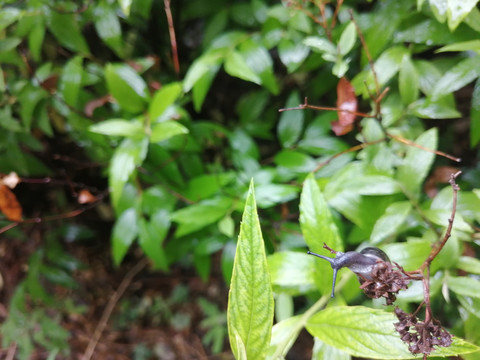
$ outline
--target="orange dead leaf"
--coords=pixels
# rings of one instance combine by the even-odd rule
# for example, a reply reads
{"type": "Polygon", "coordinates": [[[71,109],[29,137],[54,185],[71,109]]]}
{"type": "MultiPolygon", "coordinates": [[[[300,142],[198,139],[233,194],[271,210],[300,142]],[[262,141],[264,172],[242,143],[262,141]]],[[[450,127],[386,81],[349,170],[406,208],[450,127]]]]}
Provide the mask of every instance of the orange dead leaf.
{"type": "Polygon", "coordinates": [[[0,211],[5,215],[8,220],[15,221],[22,221],[22,209],[14,193],[4,184],[0,184],[0,211]]]}
{"type": "Polygon", "coordinates": [[[84,112],[87,117],[92,117],[95,109],[104,105],[112,99],[111,95],[108,94],[103,96],[99,98],[94,99],[90,101],[85,105],[84,112]]]}
{"type": "Polygon", "coordinates": [[[337,136],[346,134],[352,130],[356,115],[353,113],[357,111],[358,104],[354,89],[350,82],[343,76],[339,81],[337,85],[337,107],[338,121],[332,122],[332,129],[337,136]]]}
{"type": "Polygon", "coordinates": [[[87,190],[81,190],[78,196],[78,198],[77,200],[79,204],[83,204],[92,203],[96,201],[98,199],[87,190]]]}

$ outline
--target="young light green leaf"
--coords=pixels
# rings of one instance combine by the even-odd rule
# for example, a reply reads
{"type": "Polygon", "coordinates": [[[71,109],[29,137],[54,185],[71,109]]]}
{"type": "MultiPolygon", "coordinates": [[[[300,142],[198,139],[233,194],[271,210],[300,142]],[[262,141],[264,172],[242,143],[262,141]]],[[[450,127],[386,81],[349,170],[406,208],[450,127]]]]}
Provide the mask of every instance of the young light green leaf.
{"type": "Polygon", "coordinates": [[[112,201],[115,208],[117,206],[125,184],[132,173],[136,169],[134,168],[142,163],[147,153],[148,145],[148,139],[144,138],[140,140],[136,140],[126,137],[115,151],[110,163],[109,170],[109,186],[111,191],[112,201]]]}
{"type": "Polygon", "coordinates": [[[128,249],[136,238],[138,234],[138,222],[137,211],[133,208],[129,208],[122,213],[117,220],[113,228],[112,237],[112,254],[114,262],[117,266],[121,263],[128,249]]]}
{"type": "Polygon", "coordinates": [[[309,47],[318,52],[325,53],[332,55],[334,57],[336,57],[336,53],[337,51],[335,45],[325,38],[321,37],[311,36],[304,39],[303,44],[309,47]]]}
{"type": "Polygon", "coordinates": [[[423,98],[418,100],[411,104],[408,108],[408,113],[420,118],[433,119],[446,119],[457,118],[461,117],[461,113],[455,108],[454,104],[450,104],[446,101],[444,96],[436,101],[432,101],[429,99],[423,98]]]}
{"type": "Polygon", "coordinates": [[[356,29],[355,24],[351,21],[343,31],[341,35],[338,43],[338,47],[341,55],[343,56],[349,53],[350,51],[353,47],[355,43],[356,37],[356,29]]]}
{"type": "Polygon", "coordinates": [[[173,120],[162,122],[152,125],[152,132],[150,138],[150,142],[156,143],[170,138],[176,135],[185,134],[189,132],[187,128],[183,125],[178,122],[173,120]]]}
{"type": "Polygon", "coordinates": [[[471,41],[467,41],[450,44],[442,47],[435,51],[435,53],[450,52],[474,51],[478,53],[480,52],[480,40],[469,40],[471,41]]]}
{"type": "Polygon", "coordinates": [[[96,31],[98,35],[108,47],[110,47],[118,56],[122,58],[124,54],[124,49],[122,37],[121,27],[115,10],[109,2],[104,0],[93,6],[94,23],[96,31]]]}
{"type": "Polygon", "coordinates": [[[419,80],[418,75],[414,66],[411,60],[410,56],[404,56],[400,67],[399,74],[399,90],[402,101],[405,106],[413,102],[418,98],[419,92],[419,80]]]}
{"type": "Polygon", "coordinates": [[[270,343],[274,308],[273,296],[263,240],[255,202],[253,180],[248,193],[238,240],[229,294],[227,315],[230,344],[234,355],[238,359],[242,358],[242,352],[238,345],[240,341],[244,346],[247,359],[265,359],[267,349],[270,343]]]}
{"type": "Polygon", "coordinates": [[[317,338],[314,338],[314,345],[312,351],[312,360],[329,360],[333,359],[338,360],[351,360],[351,356],[349,354],[329,345],[317,338]]]}
{"type": "Polygon", "coordinates": [[[208,52],[196,59],[189,68],[185,76],[183,84],[183,88],[184,92],[189,92],[202,77],[207,74],[213,74],[213,76],[217,73],[223,60],[223,52],[217,50],[208,52]]]}
{"type": "MultiPolygon", "coordinates": [[[[381,310],[358,306],[351,307],[340,306],[327,308],[319,312],[310,318],[306,327],[311,334],[324,342],[353,356],[372,359],[413,359],[417,357],[409,352],[406,344],[401,341],[399,334],[395,332],[393,324],[399,320],[393,314],[381,310]]],[[[454,356],[478,351],[480,348],[454,336],[452,345],[447,348],[441,347],[432,352],[431,356],[454,356]]]]}
{"type": "Polygon", "coordinates": [[[132,113],[138,113],[144,110],[149,97],[148,88],[145,82],[130,66],[122,64],[108,64],[105,69],[105,74],[108,90],[117,101],[120,107],[132,113]]]}
{"type": "MultiPolygon", "coordinates": [[[[304,118],[304,111],[285,111],[281,113],[277,129],[278,136],[280,141],[285,148],[292,147],[298,140],[303,130],[304,118]]],[[[289,96],[285,105],[286,108],[293,107],[297,107],[301,102],[300,97],[297,91],[293,91],[289,96]]]]}
{"type": "Polygon", "coordinates": [[[224,66],[226,72],[231,76],[239,78],[243,80],[252,82],[261,85],[262,82],[261,79],[247,63],[243,56],[237,51],[233,50],[226,56],[226,60],[224,66]]]}
{"type": "Polygon", "coordinates": [[[268,349],[267,358],[269,360],[278,360],[280,355],[284,358],[295,341],[303,327],[300,323],[303,321],[303,317],[301,315],[297,315],[278,322],[273,326],[272,331],[272,336],[270,345],[268,349]]]}
{"type": "Polygon", "coordinates": [[[470,145],[473,149],[480,141],[480,79],[476,81],[474,89],[472,95],[470,117],[471,115],[470,130],[470,145]]]}
{"type": "Polygon", "coordinates": [[[392,235],[402,226],[412,207],[410,201],[394,202],[386,209],[385,214],[380,217],[375,224],[370,239],[370,243],[375,244],[379,243],[386,238],[392,235]]]}
{"type": "Polygon", "coordinates": [[[429,4],[432,11],[434,15],[438,22],[443,23],[444,23],[447,17],[448,1],[449,0],[429,0],[429,4]]]}
{"type": "Polygon", "coordinates": [[[307,57],[309,53],[309,48],[302,43],[297,43],[288,39],[282,39],[278,45],[278,54],[281,61],[287,68],[288,72],[291,73],[298,69],[307,57]]]}
{"type": "MultiPolygon", "coordinates": [[[[396,176],[399,182],[403,183],[406,190],[412,193],[418,192],[422,183],[430,170],[432,164],[435,156],[435,154],[420,148],[408,146],[406,155],[402,163],[398,168],[396,176]]],[[[432,128],[419,136],[415,141],[416,144],[431,150],[437,150],[438,132],[436,128],[432,128]]]]}
{"type": "Polygon", "coordinates": [[[123,136],[132,137],[144,134],[143,124],[139,121],[135,120],[115,119],[110,119],[95,124],[90,126],[89,129],[92,132],[98,133],[111,136],[123,136]]]}
{"type": "Polygon", "coordinates": [[[458,265],[457,263],[458,268],[469,273],[474,274],[480,275],[480,260],[473,257],[467,256],[462,256],[459,258],[458,265]]]}

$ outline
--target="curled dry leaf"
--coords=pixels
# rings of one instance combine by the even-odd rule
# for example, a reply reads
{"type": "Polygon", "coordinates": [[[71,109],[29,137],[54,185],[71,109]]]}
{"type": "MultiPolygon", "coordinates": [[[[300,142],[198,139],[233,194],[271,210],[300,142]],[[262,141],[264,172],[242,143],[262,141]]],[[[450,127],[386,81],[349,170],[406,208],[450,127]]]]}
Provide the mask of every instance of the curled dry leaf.
{"type": "Polygon", "coordinates": [[[350,82],[343,76],[339,81],[337,85],[337,108],[338,120],[332,123],[332,129],[337,136],[344,135],[353,130],[353,126],[356,116],[354,113],[355,111],[356,113],[358,104],[354,89],[350,82]]]}
{"type": "Polygon", "coordinates": [[[15,221],[22,221],[22,209],[14,193],[4,184],[0,184],[0,211],[5,215],[8,220],[15,221]]]}
{"type": "Polygon", "coordinates": [[[94,99],[90,101],[85,105],[84,112],[87,117],[92,117],[95,110],[99,107],[101,107],[113,99],[111,95],[109,94],[103,96],[99,98],[94,99]]]}
{"type": "Polygon", "coordinates": [[[98,199],[87,190],[83,189],[84,190],[81,190],[78,196],[78,198],[77,200],[79,204],[83,204],[92,203],[96,201],[98,199]]]}

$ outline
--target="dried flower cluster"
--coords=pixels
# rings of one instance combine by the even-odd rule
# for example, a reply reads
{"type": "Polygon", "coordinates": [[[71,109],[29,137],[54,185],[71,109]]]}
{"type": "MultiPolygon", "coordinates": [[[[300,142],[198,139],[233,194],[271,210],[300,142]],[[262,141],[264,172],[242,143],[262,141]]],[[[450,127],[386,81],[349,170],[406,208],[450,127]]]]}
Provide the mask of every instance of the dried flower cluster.
{"type": "Polygon", "coordinates": [[[401,340],[408,344],[409,351],[413,354],[423,354],[427,355],[434,350],[435,345],[446,347],[450,346],[452,342],[452,335],[440,325],[439,321],[432,318],[429,320],[423,321],[419,321],[415,314],[408,314],[397,307],[395,309],[395,315],[400,321],[394,324],[396,331],[400,334],[401,340]]]}
{"type": "Polygon", "coordinates": [[[404,290],[408,288],[408,284],[410,280],[404,273],[394,268],[390,262],[382,261],[378,261],[371,271],[371,280],[363,279],[359,280],[362,284],[360,288],[363,289],[366,295],[371,298],[376,298],[385,297],[387,305],[391,305],[396,299],[396,295],[400,290],[404,290]]]}

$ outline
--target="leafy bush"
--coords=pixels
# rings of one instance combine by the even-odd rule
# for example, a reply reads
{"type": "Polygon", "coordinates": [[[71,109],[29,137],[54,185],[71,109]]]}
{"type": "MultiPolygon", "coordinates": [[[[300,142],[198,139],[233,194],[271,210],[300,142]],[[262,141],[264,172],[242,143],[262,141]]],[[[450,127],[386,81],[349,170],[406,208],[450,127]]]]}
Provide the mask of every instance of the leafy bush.
{"type": "MultiPolygon", "coordinates": [[[[317,3],[300,1],[282,2],[261,0],[230,2],[224,0],[171,2],[171,15],[160,1],[101,1],[82,4],[42,0],[25,2],[6,1],[0,15],[1,111],[0,171],[4,173],[16,172],[27,185],[29,178],[47,176],[71,187],[58,191],[52,218],[37,204],[22,203],[25,224],[35,223],[68,218],[83,189],[89,193],[88,209],[103,203],[107,185],[84,185],[85,167],[107,178],[114,221],[111,239],[112,260],[119,266],[136,243],[159,272],[179,266],[194,267],[199,276],[206,282],[217,264],[228,284],[234,264],[235,235],[251,178],[254,182],[275,302],[277,319],[269,352],[284,356],[308,319],[310,331],[328,312],[311,315],[325,304],[331,284],[328,265],[305,255],[305,246],[320,253],[323,241],[336,251],[351,250],[366,242],[380,247],[408,271],[419,266],[448,223],[451,202],[450,187],[440,188],[453,158],[466,156],[452,237],[432,266],[432,307],[445,326],[468,341],[478,344],[478,279],[458,272],[480,274],[480,265],[472,254],[476,254],[474,224],[480,221],[475,147],[480,140],[478,32],[480,14],[475,1],[399,1],[317,3]],[[292,299],[303,296],[310,310],[299,316],[292,299]],[[280,108],[298,107],[304,97],[310,99],[301,110],[278,112],[280,108]],[[314,105],[351,111],[312,111],[314,105]],[[470,115],[470,130],[465,130],[465,118],[470,115]],[[221,253],[219,264],[215,262],[215,253],[221,253]]],[[[341,271],[339,305],[365,303],[352,278],[341,271]]],[[[316,358],[330,358],[340,350],[360,355],[335,343],[321,342],[321,330],[311,330],[316,337],[314,351],[316,358]]],[[[422,290],[414,285],[397,299],[404,308],[413,309],[422,299],[422,290]]],[[[229,336],[238,355],[243,334],[229,336]]],[[[262,342],[253,352],[264,353],[270,338],[263,333],[262,342]]],[[[52,351],[66,349],[53,341],[40,343],[52,351]]],[[[360,308],[367,316],[391,316],[370,309],[360,308]]],[[[10,219],[3,220],[4,231],[13,227],[10,219]]],[[[62,286],[62,277],[45,277],[62,286]]],[[[342,310],[353,318],[356,307],[342,310]]],[[[459,345],[448,350],[454,353],[466,348],[459,345]]],[[[39,299],[47,307],[62,306],[39,299]]],[[[59,267],[66,278],[71,270],[59,267]]],[[[268,301],[268,319],[274,306],[268,301]]],[[[4,336],[4,347],[13,339],[4,336]]]]}

